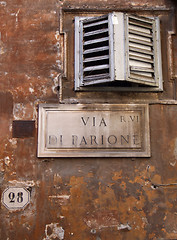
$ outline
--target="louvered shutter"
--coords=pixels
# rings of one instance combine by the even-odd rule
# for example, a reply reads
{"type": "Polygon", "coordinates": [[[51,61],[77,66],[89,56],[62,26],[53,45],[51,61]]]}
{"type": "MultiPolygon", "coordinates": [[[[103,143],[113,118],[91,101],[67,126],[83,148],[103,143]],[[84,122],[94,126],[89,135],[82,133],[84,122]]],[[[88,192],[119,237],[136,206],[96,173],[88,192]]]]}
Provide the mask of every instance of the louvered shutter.
{"type": "Polygon", "coordinates": [[[107,15],[96,17],[85,18],[77,17],[75,19],[75,89],[80,91],[80,87],[92,85],[97,85],[101,83],[106,83],[114,81],[118,83],[115,88],[119,88],[119,81],[121,86],[126,82],[133,83],[137,83],[140,88],[149,86],[153,90],[162,90],[161,48],[160,45],[160,30],[158,18],[154,18],[134,16],[118,12],[114,12],[107,15]]]}
{"type": "Polygon", "coordinates": [[[158,18],[136,17],[137,16],[125,15],[126,23],[125,27],[126,31],[126,43],[127,49],[126,53],[127,69],[127,80],[129,81],[138,83],[150,86],[159,86],[159,82],[161,77],[161,66],[160,68],[161,60],[160,37],[158,22],[158,18]]]}
{"type": "Polygon", "coordinates": [[[108,82],[114,80],[113,64],[113,34],[112,36],[113,31],[113,27],[111,21],[110,15],[106,15],[104,16],[88,18],[79,21],[79,60],[80,58],[79,68],[80,76],[79,74],[80,82],[81,86],[85,86],[92,85],[100,83],[108,82]]]}

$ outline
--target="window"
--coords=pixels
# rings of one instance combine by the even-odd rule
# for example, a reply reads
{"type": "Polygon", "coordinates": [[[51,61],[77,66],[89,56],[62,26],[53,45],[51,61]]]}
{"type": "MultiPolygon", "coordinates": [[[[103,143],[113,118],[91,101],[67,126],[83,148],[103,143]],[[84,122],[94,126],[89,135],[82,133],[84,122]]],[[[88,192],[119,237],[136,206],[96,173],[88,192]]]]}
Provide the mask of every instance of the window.
{"type": "Polygon", "coordinates": [[[119,12],[115,12],[107,15],[96,17],[75,17],[75,90],[90,90],[96,88],[99,90],[106,87],[107,89],[112,87],[117,90],[122,90],[153,91],[162,91],[162,80],[161,57],[160,34],[160,26],[158,17],[145,17],[135,16],[119,12]]]}

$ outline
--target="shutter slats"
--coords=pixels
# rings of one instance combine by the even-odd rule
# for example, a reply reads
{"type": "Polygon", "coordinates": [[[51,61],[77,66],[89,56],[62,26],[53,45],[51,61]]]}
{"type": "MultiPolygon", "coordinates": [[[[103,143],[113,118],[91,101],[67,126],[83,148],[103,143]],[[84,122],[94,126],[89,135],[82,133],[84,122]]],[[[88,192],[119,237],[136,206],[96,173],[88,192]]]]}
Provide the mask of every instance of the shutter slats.
{"type": "Polygon", "coordinates": [[[109,78],[110,74],[109,75],[110,70],[109,59],[109,39],[108,14],[107,16],[94,18],[90,19],[87,19],[83,21],[83,42],[82,40],[83,48],[82,68],[83,74],[83,84],[85,85],[96,84],[97,80],[101,81],[101,79],[109,78]]]}
{"type": "Polygon", "coordinates": [[[93,57],[84,59],[83,63],[84,62],[85,63],[90,62],[94,62],[102,60],[108,60],[109,59],[109,55],[103,55],[105,56],[93,57]]]}
{"type": "Polygon", "coordinates": [[[85,79],[84,83],[87,83],[85,81],[92,81],[94,80],[101,79],[105,79],[109,78],[109,73],[100,73],[102,74],[97,74],[93,75],[89,74],[91,75],[85,77],[84,79],[84,81],[85,79]]]}
{"type": "Polygon", "coordinates": [[[96,35],[103,33],[108,32],[108,29],[100,29],[102,30],[98,30],[85,33],[84,34],[83,36],[86,37],[96,35]]]}
{"type": "Polygon", "coordinates": [[[136,26],[132,25],[129,25],[129,30],[130,30],[143,33],[149,35],[150,34],[151,36],[151,30],[146,28],[136,26]]]}
{"type": "Polygon", "coordinates": [[[145,59],[149,61],[152,61],[153,63],[152,56],[138,52],[136,52],[130,51],[129,54],[130,57],[139,57],[143,59],[145,59]]]}
{"type": "Polygon", "coordinates": [[[98,43],[104,42],[109,40],[109,38],[107,37],[103,38],[101,38],[87,41],[84,41],[84,45],[83,43],[84,46],[93,44],[98,43]]]}
{"type": "Polygon", "coordinates": [[[153,46],[152,42],[144,41],[140,40],[137,38],[131,38],[130,36],[129,41],[130,42],[136,43],[147,46],[151,46],[152,47],[153,46]]]}
{"type": "Polygon", "coordinates": [[[153,63],[154,61],[153,60],[141,57],[140,57],[133,55],[129,54],[131,55],[129,55],[130,59],[137,61],[140,61],[148,63],[153,63]]]}
{"type": "Polygon", "coordinates": [[[132,15],[130,16],[129,17],[129,21],[133,20],[134,21],[139,21],[144,23],[151,24],[153,23],[153,19],[148,18],[148,19],[144,17],[141,17],[141,18],[137,16],[133,15],[135,16],[132,15]]]}
{"type": "Polygon", "coordinates": [[[153,66],[152,63],[150,63],[146,61],[147,62],[143,61],[145,62],[141,61],[140,61],[136,59],[137,60],[130,59],[129,61],[130,75],[131,73],[131,66],[136,67],[137,67],[152,68],[153,70],[153,66]]]}
{"type": "Polygon", "coordinates": [[[83,54],[87,54],[92,53],[99,52],[107,50],[109,50],[109,47],[107,46],[103,47],[101,47],[90,49],[85,50],[83,53],[83,54]]]}
{"type": "Polygon", "coordinates": [[[138,50],[139,49],[143,49],[139,51],[145,50],[146,52],[147,50],[147,53],[144,54],[148,54],[149,51],[150,52],[152,53],[152,47],[151,46],[143,45],[142,44],[129,42],[129,47],[132,47],[138,50]]]}
{"type": "MultiPolygon", "coordinates": [[[[98,26],[98,22],[93,22],[95,23],[88,24],[83,26],[84,29],[96,26],[98,26]]],[[[108,20],[102,20],[104,21],[99,21],[99,25],[102,25],[108,23],[108,20]]]]}
{"type": "Polygon", "coordinates": [[[101,65],[89,67],[87,67],[83,69],[85,73],[86,72],[89,71],[93,71],[97,70],[106,69],[107,68],[108,70],[109,66],[108,64],[104,64],[106,65],[101,65]]]}
{"type": "Polygon", "coordinates": [[[131,73],[134,74],[135,77],[135,75],[139,77],[140,80],[142,76],[143,78],[144,81],[147,76],[148,78],[148,82],[151,78],[151,82],[153,78],[152,77],[151,73],[146,73],[138,72],[135,71],[131,73]]]}
{"type": "Polygon", "coordinates": [[[103,20],[104,19],[108,19],[108,16],[106,15],[102,15],[102,16],[87,18],[86,18],[83,20],[82,20],[84,24],[85,25],[89,24],[91,21],[91,23],[95,22],[99,22],[103,20]]]}
{"type": "Polygon", "coordinates": [[[149,73],[154,72],[154,69],[149,68],[145,68],[141,67],[132,66],[130,67],[132,71],[141,72],[145,72],[149,73]]]}
{"type": "Polygon", "coordinates": [[[149,51],[142,48],[136,47],[131,47],[130,45],[129,50],[131,51],[143,53],[148,55],[152,55],[153,56],[154,55],[152,51],[149,51]]]}
{"type": "MultiPolygon", "coordinates": [[[[132,73],[131,76],[131,78],[137,79],[141,81],[143,80],[144,81],[149,83],[153,83],[151,84],[154,85],[154,78],[153,77],[143,76],[145,75],[136,74],[132,73]]],[[[143,85],[143,82],[142,83],[143,85]]]]}
{"type": "Polygon", "coordinates": [[[154,57],[154,52],[153,45],[154,47],[153,36],[153,23],[151,19],[140,18],[136,17],[128,17],[128,38],[129,52],[128,56],[129,56],[129,75],[131,79],[137,79],[134,81],[139,83],[152,85],[155,84],[154,57]]]}
{"type": "Polygon", "coordinates": [[[151,30],[152,29],[152,25],[153,24],[149,23],[142,21],[135,21],[135,19],[131,19],[130,17],[129,22],[129,23],[135,26],[146,28],[151,30]]]}
{"type": "Polygon", "coordinates": [[[134,39],[140,40],[146,43],[147,42],[152,43],[152,36],[150,37],[146,37],[142,36],[129,33],[129,38],[134,39]]]}
{"type": "Polygon", "coordinates": [[[147,77],[152,79],[152,74],[147,72],[144,72],[132,71],[132,74],[138,75],[139,77],[143,76],[141,77],[147,77]]]}
{"type": "Polygon", "coordinates": [[[144,33],[146,32],[137,31],[133,29],[129,29],[129,33],[131,33],[139,36],[143,36],[148,38],[152,38],[152,34],[144,33]]]}

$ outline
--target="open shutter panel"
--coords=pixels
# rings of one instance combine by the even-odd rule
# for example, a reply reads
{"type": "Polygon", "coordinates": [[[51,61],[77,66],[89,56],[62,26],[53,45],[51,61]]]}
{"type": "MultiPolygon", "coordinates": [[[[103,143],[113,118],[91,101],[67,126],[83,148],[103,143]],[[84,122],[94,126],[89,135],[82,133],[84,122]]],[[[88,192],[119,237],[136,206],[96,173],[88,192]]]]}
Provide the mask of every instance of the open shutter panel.
{"type": "Polygon", "coordinates": [[[82,49],[80,51],[80,59],[81,81],[84,86],[90,85],[107,82],[111,81],[113,79],[111,71],[111,65],[110,63],[111,59],[110,54],[111,56],[111,43],[110,30],[111,26],[109,15],[97,17],[92,18],[88,18],[81,21],[80,30],[81,28],[80,35],[82,49]]]}
{"type": "Polygon", "coordinates": [[[128,81],[142,84],[152,86],[157,86],[158,84],[155,68],[156,63],[155,60],[155,49],[156,42],[155,31],[157,31],[154,19],[149,18],[126,15],[127,25],[126,23],[127,29],[127,45],[128,49],[127,53],[128,81]]]}
{"type": "Polygon", "coordinates": [[[75,19],[75,89],[80,89],[80,87],[92,85],[96,86],[101,83],[106,83],[114,81],[118,83],[115,87],[119,88],[120,81],[122,87],[125,82],[133,83],[137,83],[139,89],[148,86],[153,90],[163,90],[162,81],[161,54],[160,39],[160,34],[159,19],[157,18],[142,17],[126,14],[119,12],[114,12],[107,15],[96,17],[91,17],[87,18],[77,17],[75,19]]]}

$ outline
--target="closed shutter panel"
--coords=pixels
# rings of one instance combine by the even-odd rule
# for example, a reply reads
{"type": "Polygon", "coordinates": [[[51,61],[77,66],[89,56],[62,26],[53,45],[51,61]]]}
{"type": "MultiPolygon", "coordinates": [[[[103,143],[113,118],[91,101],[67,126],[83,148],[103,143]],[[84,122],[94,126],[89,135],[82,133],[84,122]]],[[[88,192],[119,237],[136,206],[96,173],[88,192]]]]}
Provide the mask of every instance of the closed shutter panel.
{"type": "Polygon", "coordinates": [[[152,86],[158,86],[158,74],[157,70],[158,60],[155,56],[157,48],[157,44],[156,33],[157,29],[156,28],[155,20],[153,19],[143,17],[139,17],[127,15],[127,46],[128,50],[127,53],[128,79],[129,81],[147,85],[152,86]]]}
{"type": "Polygon", "coordinates": [[[111,25],[109,15],[98,17],[93,18],[89,18],[85,19],[80,22],[80,41],[81,46],[80,53],[80,61],[81,83],[86,86],[110,81],[113,79],[111,67],[111,47],[113,39],[110,35],[111,35],[111,25]]]}

